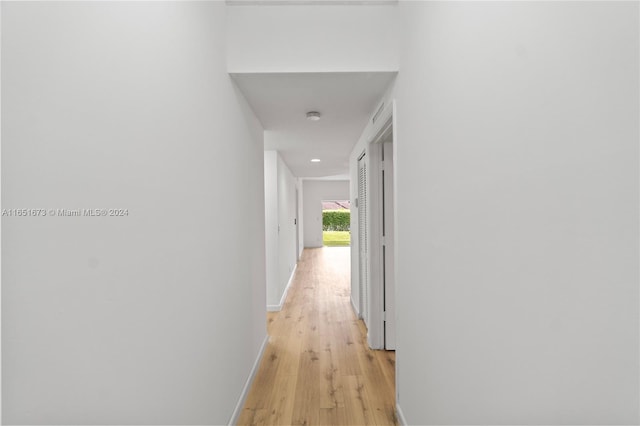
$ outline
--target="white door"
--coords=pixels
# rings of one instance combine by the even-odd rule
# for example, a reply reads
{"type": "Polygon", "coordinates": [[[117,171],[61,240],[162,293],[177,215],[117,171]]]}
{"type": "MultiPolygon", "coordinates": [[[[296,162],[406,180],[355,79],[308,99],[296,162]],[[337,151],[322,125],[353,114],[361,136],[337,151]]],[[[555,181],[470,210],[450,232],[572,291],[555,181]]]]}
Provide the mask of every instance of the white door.
{"type": "Polygon", "coordinates": [[[364,152],[358,160],[358,198],[357,202],[358,214],[358,234],[359,256],[359,276],[360,314],[367,327],[369,322],[368,319],[368,268],[367,245],[368,217],[367,219],[367,171],[365,155],[364,152]]]}
{"type": "Polygon", "coordinates": [[[384,345],[386,350],[395,350],[396,346],[395,340],[395,331],[396,327],[395,320],[396,315],[395,306],[395,278],[394,239],[394,223],[393,160],[393,146],[391,142],[383,143],[382,154],[382,206],[383,210],[382,219],[383,248],[382,246],[384,294],[383,298],[384,320],[384,345]]]}
{"type": "Polygon", "coordinates": [[[295,196],[295,212],[294,223],[296,231],[295,248],[295,255],[296,263],[299,259],[299,222],[298,213],[299,199],[299,195],[298,190],[296,187],[295,196]]]}

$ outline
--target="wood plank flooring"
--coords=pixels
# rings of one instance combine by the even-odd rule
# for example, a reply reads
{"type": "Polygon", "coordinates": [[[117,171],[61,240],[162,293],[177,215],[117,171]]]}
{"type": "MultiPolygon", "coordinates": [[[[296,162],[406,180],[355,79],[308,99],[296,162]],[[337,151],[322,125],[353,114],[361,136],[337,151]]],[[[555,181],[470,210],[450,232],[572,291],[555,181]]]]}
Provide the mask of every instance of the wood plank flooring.
{"type": "Polygon", "coordinates": [[[332,247],[304,250],[282,311],[268,313],[267,320],[270,339],[239,420],[238,425],[397,425],[395,411],[395,351],[371,351],[366,344],[366,330],[362,321],[357,319],[350,304],[350,248],[332,247]]]}

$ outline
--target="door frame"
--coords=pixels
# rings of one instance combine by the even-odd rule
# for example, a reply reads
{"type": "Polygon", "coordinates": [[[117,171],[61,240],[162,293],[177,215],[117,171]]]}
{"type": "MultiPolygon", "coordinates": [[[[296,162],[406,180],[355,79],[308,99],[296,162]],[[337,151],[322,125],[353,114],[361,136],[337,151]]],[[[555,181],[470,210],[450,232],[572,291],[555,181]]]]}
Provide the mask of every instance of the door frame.
{"type": "MultiPolygon", "coordinates": [[[[368,141],[366,150],[369,157],[367,183],[368,189],[367,206],[369,229],[367,241],[367,253],[368,287],[367,298],[368,308],[367,340],[370,348],[375,349],[385,349],[384,287],[382,242],[382,202],[383,204],[381,170],[383,142],[390,137],[393,142],[393,198],[392,205],[395,213],[397,202],[395,189],[396,183],[397,163],[396,150],[395,99],[391,104],[381,112],[377,120],[382,124],[374,129],[373,136],[368,141]]],[[[394,232],[392,246],[394,260],[397,247],[397,232],[394,232]]],[[[394,267],[393,279],[397,287],[396,272],[394,267]]],[[[394,229],[397,224],[397,215],[394,214],[394,229]]]]}
{"type": "Polygon", "coordinates": [[[300,238],[299,218],[299,192],[297,183],[296,181],[295,190],[295,213],[294,222],[296,234],[295,243],[295,252],[296,264],[300,259],[300,252],[299,248],[300,246],[299,242],[300,238]]]}
{"type": "Polygon", "coordinates": [[[383,288],[384,294],[384,348],[387,350],[396,350],[396,322],[395,279],[395,207],[394,203],[395,197],[394,162],[393,149],[394,147],[392,131],[390,137],[381,144],[384,155],[383,187],[384,195],[383,199],[384,207],[384,246],[383,250],[384,254],[382,273],[384,274],[384,284],[383,288]]]}

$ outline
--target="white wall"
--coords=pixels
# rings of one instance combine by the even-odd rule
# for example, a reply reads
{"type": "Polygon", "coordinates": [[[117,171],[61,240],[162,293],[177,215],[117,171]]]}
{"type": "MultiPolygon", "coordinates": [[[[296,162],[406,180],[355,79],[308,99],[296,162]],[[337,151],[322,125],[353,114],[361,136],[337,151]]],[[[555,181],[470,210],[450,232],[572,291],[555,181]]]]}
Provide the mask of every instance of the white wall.
{"type": "Polygon", "coordinates": [[[230,72],[328,72],[351,71],[392,71],[398,69],[398,50],[397,5],[272,5],[263,6],[257,5],[229,6],[228,11],[229,44],[228,51],[228,68],[230,72]]]}
{"type": "MultiPolygon", "coordinates": [[[[295,196],[298,182],[277,151],[265,151],[265,203],[267,275],[267,309],[271,311],[277,311],[281,309],[286,295],[287,287],[292,277],[297,262],[296,227],[295,221],[297,208],[295,196]]],[[[269,137],[269,132],[265,132],[265,137],[269,137]]]]}
{"type": "Polygon", "coordinates": [[[2,208],[127,208],[127,217],[3,217],[2,321],[3,377],[3,423],[8,424],[227,424],[265,335],[265,293],[263,161],[262,129],[227,75],[224,50],[225,6],[221,3],[144,2],[2,3],[2,208]]]}
{"type": "Polygon", "coordinates": [[[266,254],[266,300],[267,306],[272,305],[278,305],[282,294],[278,291],[279,287],[279,275],[280,271],[279,256],[279,234],[278,225],[279,221],[278,210],[279,206],[278,189],[279,180],[278,177],[278,169],[279,157],[277,151],[264,151],[265,197],[265,248],[266,254]]]}
{"type": "Polygon", "coordinates": [[[350,200],[349,187],[349,181],[303,180],[304,220],[303,224],[304,230],[304,247],[308,248],[319,247],[323,247],[322,228],[322,200],[350,200]]]}
{"type": "Polygon", "coordinates": [[[296,247],[296,227],[295,220],[297,207],[295,198],[296,184],[296,180],[280,156],[278,156],[278,201],[279,245],[279,277],[278,288],[280,297],[276,302],[281,304],[281,299],[286,291],[297,262],[296,247]]]}
{"type": "Polygon", "coordinates": [[[403,37],[398,83],[397,198],[398,239],[397,280],[399,405],[409,424],[639,424],[639,352],[638,147],[639,39],[637,2],[401,2],[403,37]]]}

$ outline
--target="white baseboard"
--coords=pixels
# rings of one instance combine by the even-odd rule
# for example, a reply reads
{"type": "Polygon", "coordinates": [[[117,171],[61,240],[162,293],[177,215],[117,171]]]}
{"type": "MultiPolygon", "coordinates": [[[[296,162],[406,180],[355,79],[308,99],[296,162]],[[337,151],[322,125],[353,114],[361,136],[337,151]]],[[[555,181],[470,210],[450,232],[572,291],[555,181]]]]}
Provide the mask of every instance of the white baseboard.
{"type": "Polygon", "coordinates": [[[235,425],[239,419],[242,410],[246,399],[249,392],[254,379],[257,373],[265,350],[267,346],[270,337],[266,335],[263,342],[246,382],[244,386],[239,399],[234,410],[230,420],[228,424],[230,426],[235,425]]]}
{"type": "Polygon", "coordinates": [[[351,305],[353,309],[355,314],[356,314],[357,318],[361,318],[360,315],[360,314],[352,297],[350,297],[351,305]]]}
{"type": "Polygon", "coordinates": [[[400,406],[397,402],[396,404],[396,412],[399,425],[405,426],[409,425],[408,424],[400,406]]]}
{"type": "Polygon", "coordinates": [[[292,283],[297,269],[297,263],[294,267],[284,291],[279,304],[277,305],[267,305],[267,311],[272,312],[274,312],[281,311],[286,301],[287,294],[292,283]]]}

